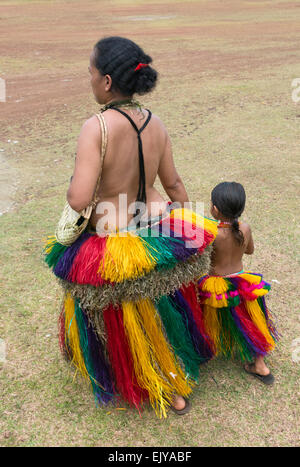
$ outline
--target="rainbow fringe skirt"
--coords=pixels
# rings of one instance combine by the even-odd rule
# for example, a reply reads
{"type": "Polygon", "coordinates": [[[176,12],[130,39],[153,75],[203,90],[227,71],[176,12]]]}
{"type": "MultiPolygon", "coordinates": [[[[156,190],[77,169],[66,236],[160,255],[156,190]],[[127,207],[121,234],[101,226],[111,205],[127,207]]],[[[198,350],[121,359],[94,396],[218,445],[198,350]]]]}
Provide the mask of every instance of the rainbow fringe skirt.
{"type": "Polygon", "coordinates": [[[278,336],[264,297],[270,289],[270,285],[263,280],[262,275],[250,272],[245,272],[227,277],[204,275],[198,282],[198,294],[205,331],[212,344],[212,351],[215,356],[221,355],[230,358],[237,354],[243,361],[251,361],[254,356],[260,355],[264,356],[274,349],[278,336]]]}
{"type": "Polygon", "coordinates": [[[71,246],[62,246],[54,237],[50,237],[45,248],[45,260],[63,286],[64,292],[63,306],[59,318],[59,342],[62,351],[92,387],[96,401],[102,404],[124,401],[140,410],[148,400],[159,417],[165,417],[174,392],[187,397],[198,378],[200,364],[212,358],[218,343],[216,336],[211,330],[212,323],[207,319],[203,319],[202,309],[199,303],[197,281],[209,269],[211,245],[217,234],[217,223],[186,209],[173,209],[169,215],[153,225],[133,231],[119,232],[102,237],[86,230],[71,246]]]}

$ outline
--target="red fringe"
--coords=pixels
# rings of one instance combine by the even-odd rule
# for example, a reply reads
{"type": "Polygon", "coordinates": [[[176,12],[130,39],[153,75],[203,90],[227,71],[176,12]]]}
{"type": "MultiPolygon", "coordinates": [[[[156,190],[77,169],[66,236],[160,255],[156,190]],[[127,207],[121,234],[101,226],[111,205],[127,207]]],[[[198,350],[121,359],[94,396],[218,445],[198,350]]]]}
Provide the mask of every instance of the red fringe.
{"type": "Polygon", "coordinates": [[[106,244],[106,239],[97,235],[93,235],[81,246],[76,256],[69,274],[68,278],[71,282],[75,282],[79,284],[90,284],[94,286],[101,286],[107,282],[101,276],[101,272],[98,273],[100,262],[104,255],[106,244]]]}
{"type": "Polygon", "coordinates": [[[239,295],[244,298],[244,300],[248,301],[252,301],[257,299],[257,295],[254,294],[253,291],[259,288],[259,284],[250,284],[247,280],[238,277],[238,287],[239,295]]]}
{"type": "MultiPolygon", "coordinates": [[[[104,260],[107,238],[96,235],[91,235],[79,248],[75,256],[70,270],[68,276],[68,280],[73,283],[82,284],[89,284],[95,286],[101,286],[109,282],[102,277],[100,266],[102,258],[104,260]]],[[[190,247],[197,249],[200,254],[204,251],[207,246],[214,240],[214,235],[187,221],[183,221],[179,219],[169,219],[161,221],[162,226],[171,231],[174,235],[176,234],[175,238],[191,243],[190,247]]],[[[165,234],[171,233],[166,231],[165,234]]]]}
{"type": "Polygon", "coordinates": [[[131,353],[125,334],[122,313],[122,308],[119,306],[114,307],[110,305],[103,311],[103,315],[107,333],[107,345],[110,361],[115,377],[117,389],[125,400],[129,402],[130,405],[134,405],[139,410],[141,407],[141,403],[148,398],[148,393],[139,387],[136,378],[131,353]]]}

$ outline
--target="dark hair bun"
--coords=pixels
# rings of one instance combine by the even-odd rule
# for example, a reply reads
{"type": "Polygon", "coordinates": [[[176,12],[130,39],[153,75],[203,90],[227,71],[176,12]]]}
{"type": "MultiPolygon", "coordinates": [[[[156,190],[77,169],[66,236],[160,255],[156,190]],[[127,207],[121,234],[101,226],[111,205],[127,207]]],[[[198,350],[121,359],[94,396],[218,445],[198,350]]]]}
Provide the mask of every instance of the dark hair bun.
{"type": "Polygon", "coordinates": [[[102,75],[110,75],[112,79],[112,86],[119,91],[125,96],[131,96],[135,93],[141,95],[145,94],[153,90],[156,84],[158,73],[149,65],[153,59],[148,55],[136,44],[132,41],[128,39],[116,36],[101,39],[95,44],[95,66],[102,75]],[[136,70],[140,63],[146,65],[136,70]]]}
{"type": "Polygon", "coordinates": [[[157,79],[157,72],[152,67],[148,66],[136,71],[137,77],[135,85],[135,93],[142,95],[147,93],[151,91],[155,87],[157,79]]]}

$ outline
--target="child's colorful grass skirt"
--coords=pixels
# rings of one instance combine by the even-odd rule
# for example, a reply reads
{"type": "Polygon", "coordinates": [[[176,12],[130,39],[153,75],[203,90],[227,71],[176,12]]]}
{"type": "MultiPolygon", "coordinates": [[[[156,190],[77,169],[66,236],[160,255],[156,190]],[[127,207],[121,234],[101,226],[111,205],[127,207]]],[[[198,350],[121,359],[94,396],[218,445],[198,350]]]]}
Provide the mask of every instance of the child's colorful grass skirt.
{"type": "Polygon", "coordinates": [[[204,275],[198,282],[198,291],[205,331],[213,345],[213,354],[232,358],[236,352],[243,361],[251,361],[254,356],[260,355],[264,356],[274,349],[278,336],[265,301],[265,296],[270,289],[270,285],[263,280],[262,275],[249,272],[244,272],[228,277],[204,275]]]}
{"type": "Polygon", "coordinates": [[[201,308],[197,300],[197,279],[209,269],[211,245],[217,234],[217,223],[185,209],[175,209],[165,218],[153,225],[130,232],[121,232],[101,237],[96,234],[85,232],[69,247],[59,244],[54,237],[50,238],[45,249],[46,262],[60,280],[65,292],[63,308],[59,320],[59,338],[61,349],[83,376],[90,381],[96,400],[103,404],[123,400],[140,409],[144,401],[149,400],[159,417],[165,416],[174,392],[183,396],[189,396],[198,377],[199,365],[212,357],[214,343],[205,331],[201,308]]]}

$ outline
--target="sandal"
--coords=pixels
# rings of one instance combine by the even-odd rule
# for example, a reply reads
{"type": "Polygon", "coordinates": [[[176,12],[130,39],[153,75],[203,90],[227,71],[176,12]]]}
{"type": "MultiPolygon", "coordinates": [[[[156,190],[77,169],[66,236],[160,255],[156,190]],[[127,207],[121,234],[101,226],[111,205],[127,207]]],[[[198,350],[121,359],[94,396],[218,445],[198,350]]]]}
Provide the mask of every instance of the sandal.
{"type": "Polygon", "coordinates": [[[189,413],[191,409],[191,405],[187,398],[182,397],[185,401],[185,407],[183,409],[179,410],[172,406],[170,406],[171,410],[178,415],[183,415],[189,413]]]}
{"type": "Polygon", "coordinates": [[[271,385],[273,384],[275,379],[271,372],[269,374],[265,375],[261,375],[257,373],[252,372],[250,369],[254,364],[252,363],[253,364],[249,364],[249,368],[248,370],[244,364],[244,370],[249,374],[257,378],[265,384],[267,385],[271,385]]]}

